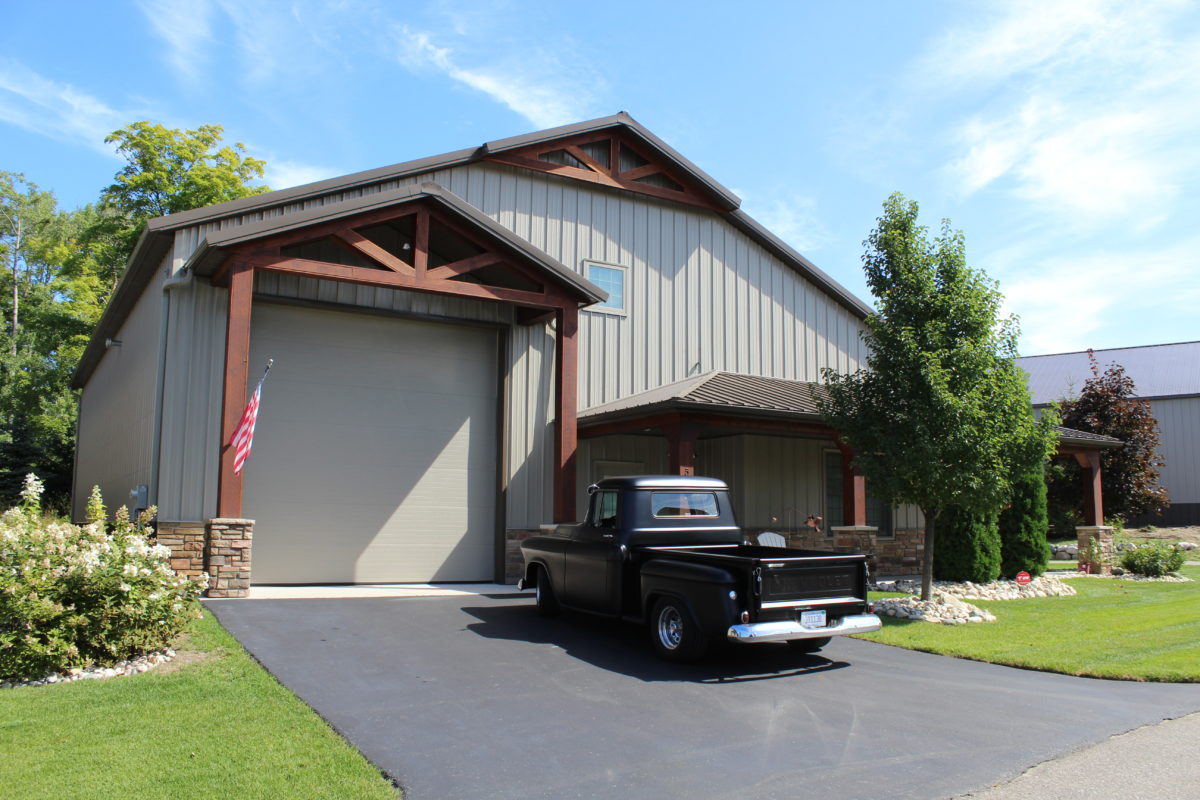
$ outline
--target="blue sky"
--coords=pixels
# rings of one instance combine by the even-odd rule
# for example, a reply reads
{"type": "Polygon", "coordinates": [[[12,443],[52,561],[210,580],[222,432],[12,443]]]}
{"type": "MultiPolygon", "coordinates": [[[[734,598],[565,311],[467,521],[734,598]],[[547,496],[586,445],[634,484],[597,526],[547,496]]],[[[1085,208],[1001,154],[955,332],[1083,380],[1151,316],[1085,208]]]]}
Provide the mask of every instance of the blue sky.
{"type": "Polygon", "coordinates": [[[5,4],[0,43],[0,169],[22,172],[70,208],[93,200],[122,164],[103,140],[110,131],[141,118],[184,129],[215,122],[268,164],[267,182],[276,189],[479,144],[485,141],[625,110],[743,198],[743,207],[855,293],[868,299],[861,271],[862,245],[890,191],[898,190],[921,203],[923,220],[934,230],[944,216],[966,233],[969,261],[999,281],[1009,309],[1021,317],[1023,354],[1200,340],[1200,4],[1185,2],[745,2],[555,2],[150,0],[5,4]]]}

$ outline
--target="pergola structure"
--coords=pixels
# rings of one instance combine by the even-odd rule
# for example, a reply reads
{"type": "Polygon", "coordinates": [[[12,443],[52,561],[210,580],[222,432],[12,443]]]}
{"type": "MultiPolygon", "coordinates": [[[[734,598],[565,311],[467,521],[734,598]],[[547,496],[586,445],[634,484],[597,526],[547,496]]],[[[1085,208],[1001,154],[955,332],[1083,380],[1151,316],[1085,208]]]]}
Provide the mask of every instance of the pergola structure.
{"type": "MultiPolygon", "coordinates": [[[[737,433],[761,433],[828,440],[835,443],[842,455],[843,525],[850,527],[867,527],[866,477],[853,465],[853,452],[834,428],[821,421],[816,398],[822,390],[819,384],[713,371],[633,397],[589,409],[580,415],[579,437],[588,438],[617,434],[659,432],[665,439],[670,473],[693,475],[697,441],[710,436],[737,433]]],[[[1119,440],[1110,437],[1058,427],[1059,445],[1053,457],[1075,458],[1082,467],[1085,496],[1084,519],[1087,526],[1104,525],[1100,451],[1122,446],[1119,440]]]]}
{"type": "Polygon", "coordinates": [[[432,294],[465,297],[514,306],[516,324],[540,324],[553,319],[556,328],[554,517],[572,520],[575,514],[577,339],[579,307],[604,299],[604,293],[574,272],[540,252],[440,186],[427,184],[389,191],[210,234],[186,266],[229,290],[223,391],[221,459],[217,502],[219,518],[236,518],[242,515],[243,481],[233,470],[234,450],[228,443],[243,411],[247,396],[251,323],[255,273],[266,272],[432,294]]]}

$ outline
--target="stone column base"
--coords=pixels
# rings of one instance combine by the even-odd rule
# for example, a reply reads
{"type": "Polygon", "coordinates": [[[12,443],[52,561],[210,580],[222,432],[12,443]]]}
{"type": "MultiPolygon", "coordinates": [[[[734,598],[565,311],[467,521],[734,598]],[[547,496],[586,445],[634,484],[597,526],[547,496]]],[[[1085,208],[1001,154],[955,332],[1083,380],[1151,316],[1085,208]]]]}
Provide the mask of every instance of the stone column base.
{"type": "Polygon", "coordinates": [[[204,560],[207,535],[204,523],[198,522],[182,522],[160,521],[156,525],[155,542],[171,549],[170,566],[177,574],[200,580],[206,570],[204,560]]]}
{"type": "Polygon", "coordinates": [[[1089,571],[1094,574],[1112,575],[1114,549],[1113,544],[1113,526],[1077,526],[1077,554],[1078,564],[1081,571],[1089,571]]]}
{"type": "Polygon", "coordinates": [[[237,598],[247,597],[250,586],[252,541],[254,520],[235,518],[216,518],[206,521],[207,543],[205,563],[211,580],[205,596],[212,597],[237,598]]]}

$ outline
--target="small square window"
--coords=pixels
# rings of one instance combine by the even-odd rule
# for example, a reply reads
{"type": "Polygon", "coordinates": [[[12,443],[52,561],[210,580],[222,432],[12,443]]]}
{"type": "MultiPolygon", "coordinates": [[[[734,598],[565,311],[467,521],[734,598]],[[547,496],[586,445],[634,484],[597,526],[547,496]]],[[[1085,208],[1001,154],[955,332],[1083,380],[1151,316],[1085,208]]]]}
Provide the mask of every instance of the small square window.
{"type": "Polygon", "coordinates": [[[585,310],[599,311],[618,314],[623,314],[627,311],[626,298],[626,284],[627,268],[618,266],[593,263],[585,263],[588,280],[609,294],[607,301],[594,304],[585,310]]]}

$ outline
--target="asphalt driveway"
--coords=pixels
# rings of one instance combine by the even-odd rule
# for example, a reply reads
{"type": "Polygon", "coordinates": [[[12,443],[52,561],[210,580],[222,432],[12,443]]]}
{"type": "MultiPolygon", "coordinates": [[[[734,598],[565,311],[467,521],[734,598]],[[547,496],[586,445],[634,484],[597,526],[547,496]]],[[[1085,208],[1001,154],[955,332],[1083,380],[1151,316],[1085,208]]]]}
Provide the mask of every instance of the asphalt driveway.
{"type": "Polygon", "coordinates": [[[1146,724],[1200,710],[1200,686],[1144,684],[1072,678],[934,656],[850,639],[836,640],[819,655],[793,655],[784,646],[762,645],[731,649],[700,665],[674,666],[654,658],[641,627],[577,616],[548,620],[538,617],[528,596],[484,596],[292,600],[213,600],[205,603],[253,655],[404,788],[412,800],[561,798],[935,798],[956,796],[1012,777],[1035,764],[1146,724]]]}

